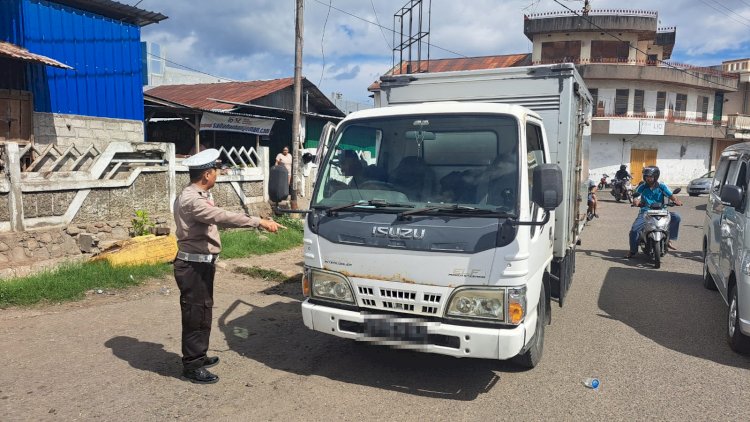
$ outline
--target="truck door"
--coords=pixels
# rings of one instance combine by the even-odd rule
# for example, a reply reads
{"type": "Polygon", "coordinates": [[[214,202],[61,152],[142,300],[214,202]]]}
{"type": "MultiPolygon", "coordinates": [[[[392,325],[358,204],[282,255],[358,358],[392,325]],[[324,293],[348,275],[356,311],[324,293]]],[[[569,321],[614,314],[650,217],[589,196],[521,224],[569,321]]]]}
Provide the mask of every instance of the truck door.
{"type": "Polygon", "coordinates": [[[727,265],[722,265],[722,259],[726,259],[725,250],[728,235],[727,231],[728,227],[725,223],[725,219],[728,207],[721,201],[720,196],[721,189],[725,184],[733,182],[737,168],[738,162],[736,157],[722,158],[715,179],[715,183],[709,195],[708,211],[711,219],[711,232],[708,237],[707,242],[707,257],[710,262],[716,269],[718,276],[718,280],[715,280],[717,288],[726,293],[727,280],[728,274],[726,273],[727,265]]]}
{"type": "MultiPolygon", "coordinates": [[[[545,150],[544,133],[540,122],[529,119],[526,125],[526,159],[528,166],[528,180],[529,198],[531,198],[533,186],[533,172],[534,168],[541,164],[549,162],[549,152],[545,150]]],[[[530,226],[529,261],[529,268],[542,268],[545,266],[547,257],[551,256],[553,252],[553,240],[554,232],[552,223],[553,219],[543,226],[530,226]]],[[[541,221],[545,212],[529,199],[530,216],[532,221],[541,221]]],[[[565,295],[566,287],[558,290],[561,296],[565,295]]]]}

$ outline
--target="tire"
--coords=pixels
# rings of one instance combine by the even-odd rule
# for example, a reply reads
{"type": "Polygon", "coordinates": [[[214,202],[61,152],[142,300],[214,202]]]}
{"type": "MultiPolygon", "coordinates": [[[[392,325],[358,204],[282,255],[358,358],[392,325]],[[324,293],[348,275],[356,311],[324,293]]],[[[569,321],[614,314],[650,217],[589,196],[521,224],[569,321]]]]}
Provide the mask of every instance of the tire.
{"type": "Polygon", "coordinates": [[[750,353],[750,338],[741,332],[739,326],[739,308],[737,290],[736,285],[731,288],[729,296],[729,306],[727,314],[727,340],[731,349],[737,353],[744,354],[750,353]]]}
{"type": "Polygon", "coordinates": [[[546,297],[544,284],[542,283],[540,296],[537,308],[537,314],[536,328],[534,336],[531,340],[531,346],[524,352],[514,357],[512,362],[524,368],[529,369],[536,367],[541,360],[543,353],[544,335],[546,322],[548,321],[546,305],[546,297]]]}
{"type": "Polygon", "coordinates": [[[603,187],[605,187],[603,183],[599,183],[598,185],[598,189],[601,190],[605,188],[603,187]]]}
{"type": "Polygon", "coordinates": [[[651,245],[654,261],[654,268],[659,269],[661,265],[662,249],[661,245],[662,246],[660,241],[657,241],[651,240],[652,246],[651,245]]]}
{"type": "Polygon", "coordinates": [[[703,285],[705,289],[710,290],[716,291],[717,287],[713,278],[708,270],[707,261],[707,252],[704,246],[703,255],[703,285]]]}

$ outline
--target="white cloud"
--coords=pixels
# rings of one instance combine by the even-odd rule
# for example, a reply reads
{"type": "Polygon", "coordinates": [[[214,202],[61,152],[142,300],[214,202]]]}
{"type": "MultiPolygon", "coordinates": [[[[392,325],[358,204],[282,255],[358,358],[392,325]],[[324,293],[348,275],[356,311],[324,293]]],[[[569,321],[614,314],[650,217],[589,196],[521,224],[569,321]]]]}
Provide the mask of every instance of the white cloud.
{"type": "MultiPolygon", "coordinates": [[[[267,79],[294,76],[294,2],[290,0],[223,0],[219,2],[145,0],[137,7],[166,14],[170,19],[142,28],[143,39],[159,43],[166,49],[171,60],[208,73],[239,80],[267,79]]],[[[374,24],[378,20],[383,27],[391,28],[395,22],[393,16],[408,0],[334,0],[329,14],[328,0],[307,0],[305,4],[303,73],[325,93],[342,92],[346,98],[357,101],[368,101],[366,88],[392,65],[393,33],[374,24]],[[325,58],[325,71],[320,79],[325,58]]],[[[530,52],[530,42],[523,34],[523,13],[564,10],[552,0],[473,0],[469,2],[433,0],[431,8],[430,58],[521,53],[530,52]]],[[[629,0],[625,6],[621,0],[593,0],[594,9],[658,10],[660,26],[677,26],[677,39],[673,56],[692,64],[714,64],[726,59],[750,56],[750,8],[743,2],[721,2],[738,15],[732,14],[711,1],[679,0],[655,3],[651,0],[629,0]]],[[[580,10],[582,2],[564,1],[563,5],[580,10]]],[[[422,19],[427,20],[427,0],[425,0],[422,19]]],[[[427,51],[423,48],[422,57],[427,58],[427,51]]]]}

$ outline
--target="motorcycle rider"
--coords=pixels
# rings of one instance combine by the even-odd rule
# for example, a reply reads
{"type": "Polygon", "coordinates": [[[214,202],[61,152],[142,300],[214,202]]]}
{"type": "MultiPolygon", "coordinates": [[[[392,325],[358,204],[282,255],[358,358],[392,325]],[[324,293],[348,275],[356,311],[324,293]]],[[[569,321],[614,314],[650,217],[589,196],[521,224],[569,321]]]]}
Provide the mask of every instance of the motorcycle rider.
{"type": "Polygon", "coordinates": [[[631,175],[630,174],[627,170],[627,166],[623,164],[622,164],[619,169],[615,174],[615,178],[617,179],[624,180],[624,181],[632,179],[631,175]]]}
{"type": "MultiPolygon", "coordinates": [[[[648,166],[643,169],[643,179],[645,183],[642,183],[634,190],[641,195],[634,199],[633,206],[640,207],[639,213],[632,225],[629,234],[629,252],[625,257],[630,258],[637,254],[638,250],[638,241],[639,233],[645,223],[644,215],[653,203],[663,203],[665,196],[676,205],[681,207],[682,203],[665,184],[658,181],[661,172],[657,166],[648,166]]],[[[670,239],[668,245],[669,249],[677,249],[672,245],[672,240],[677,240],[679,231],[680,215],[670,211],[671,217],[669,228],[670,239]]]]}

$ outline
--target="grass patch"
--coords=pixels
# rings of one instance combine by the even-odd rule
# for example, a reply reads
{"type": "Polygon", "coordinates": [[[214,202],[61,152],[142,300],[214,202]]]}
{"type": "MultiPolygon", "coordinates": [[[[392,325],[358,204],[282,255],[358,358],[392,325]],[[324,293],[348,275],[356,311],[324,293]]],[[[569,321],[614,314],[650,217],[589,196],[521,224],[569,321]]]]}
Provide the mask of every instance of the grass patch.
{"type": "Polygon", "coordinates": [[[236,267],[233,272],[246,275],[256,278],[260,278],[266,281],[282,282],[288,279],[289,277],[282,273],[274,270],[266,269],[255,266],[250,267],[236,267]]]}
{"type": "Polygon", "coordinates": [[[93,289],[122,288],[139,284],[149,278],[160,277],[171,271],[171,264],[150,264],[134,266],[124,266],[112,267],[106,260],[97,262],[64,264],[56,269],[39,273],[31,276],[15,278],[7,280],[0,280],[0,308],[5,308],[11,306],[25,306],[43,302],[59,302],[75,300],[83,298],[86,292],[93,289]]]}
{"type": "Polygon", "coordinates": [[[303,235],[303,224],[302,220],[294,219],[284,216],[275,220],[288,228],[282,229],[275,233],[269,233],[264,231],[250,230],[239,230],[223,231],[220,233],[222,245],[222,250],[220,257],[225,259],[245,257],[255,255],[262,255],[281,251],[297,247],[302,245],[303,235]]]}

